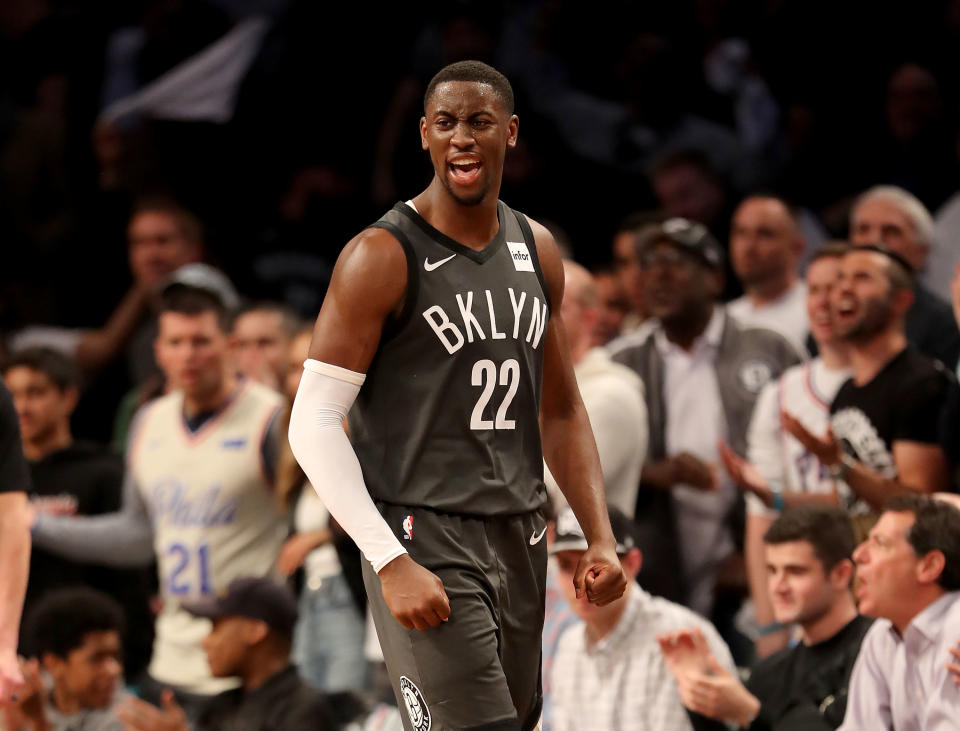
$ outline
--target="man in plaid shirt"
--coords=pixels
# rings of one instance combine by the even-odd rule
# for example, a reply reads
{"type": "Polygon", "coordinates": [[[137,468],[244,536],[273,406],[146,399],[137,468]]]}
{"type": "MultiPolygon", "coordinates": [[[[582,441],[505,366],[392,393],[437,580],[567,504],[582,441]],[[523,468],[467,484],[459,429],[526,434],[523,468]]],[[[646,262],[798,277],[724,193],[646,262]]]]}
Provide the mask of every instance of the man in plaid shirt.
{"type": "Polygon", "coordinates": [[[555,556],[560,580],[569,602],[582,622],[568,628],[561,637],[551,672],[551,697],[554,731],[582,731],[587,728],[608,731],[677,731],[725,728],[721,724],[690,712],[684,708],[674,679],[666,665],[657,640],[658,635],[694,625],[701,630],[714,656],[722,666],[736,672],[729,649],[711,624],[685,607],[648,594],[635,581],[642,561],[632,521],[612,507],[610,517],[621,563],[629,581],[627,590],[621,598],[603,607],[588,604],[585,598],[577,599],[573,587],[573,571],[588,545],[572,511],[566,510],[558,518],[556,539],[549,552],[555,556]]]}

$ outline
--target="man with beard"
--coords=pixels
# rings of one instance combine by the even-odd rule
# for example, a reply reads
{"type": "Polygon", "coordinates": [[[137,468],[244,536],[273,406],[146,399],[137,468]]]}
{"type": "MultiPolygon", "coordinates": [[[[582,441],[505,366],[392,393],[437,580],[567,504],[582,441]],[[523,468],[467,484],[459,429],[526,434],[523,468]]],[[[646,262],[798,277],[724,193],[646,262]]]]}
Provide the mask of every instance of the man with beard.
{"type": "Polygon", "coordinates": [[[838,336],[847,342],[852,376],[840,389],[831,406],[830,426],[825,435],[815,435],[789,413],[782,413],[783,426],[829,469],[834,479],[843,482],[869,509],[878,510],[895,494],[912,491],[928,493],[947,489],[949,478],[948,463],[939,443],[940,415],[952,379],[940,363],[921,354],[914,346],[907,343],[904,320],[914,301],[912,269],[900,255],[879,246],[863,246],[846,253],[830,300],[838,336]]]}
{"type": "MultiPolygon", "coordinates": [[[[933,220],[923,203],[906,190],[893,186],[875,186],[859,197],[852,209],[850,223],[850,240],[853,245],[879,244],[902,256],[919,278],[928,270],[931,253],[935,251],[933,220]]],[[[927,356],[938,359],[951,370],[956,366],[960,352],[960,333],[952,317],[949,304],[927,288],[922,282],[915,282],[913,303],[905,317],[904,331],[907,341],[927,356]]]]}
{"type": "Polygon", "coordinates": [[[735,555],[736,518],[741,501],[737,488],[719,469],[718,440],[724,439],[742,454],[746,448],[746,434],[757,397],[764,386],[800,358],[787,340],[773,331],[741,326],[716,303],[723,288],[723,251],[705,227],[677,217],[647,228],[639,235],[638,256],[644,273],[646,310],[655,319],[649,327],[618,340],[613,349],[613,359],[634,369],[644,381],[649,425],[649,446],[642,472],[636,512],[641,529],[641,549],[646,557],[639,581],[653,593],[682,603],[710,617],[717,577],[725,561],[735,555]]]}

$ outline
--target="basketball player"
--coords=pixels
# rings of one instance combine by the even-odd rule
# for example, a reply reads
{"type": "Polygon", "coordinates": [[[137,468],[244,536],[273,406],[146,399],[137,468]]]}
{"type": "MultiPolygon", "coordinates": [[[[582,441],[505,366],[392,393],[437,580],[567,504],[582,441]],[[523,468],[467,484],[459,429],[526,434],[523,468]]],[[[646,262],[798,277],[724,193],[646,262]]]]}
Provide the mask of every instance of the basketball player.
{"type": "Polygon", "coordinates": [[[137,416],[129,450],[123,508],[119,513],[81,518],[38,515],[32,536],[39,546],[77,560],[118,565],[144,564],[156,556],[163,607],[156,621],[156,639],[144,693],[158,701],[160,687],[172,687],[189,715],[199,714],[211,696],[237,683],[212,677],[201,644],[210,624],[183,611],[180,602],[217,595],[236,577],[270,575],[287,533],[286,523],[272,492],[272,468],[277,449],[273,427],[282,397],[263,385],[236,379],[231,361],[224,304],[209,290],[178,283],[165,290],[158,320],[157,359],[169,381],[181,387],[150,403],[137,416]]]}
{"type": "Polygon", "coordinates": [[[510,83],[491,67],[470,60],[441,69],[427,88],[420,128],[422,146],[430,155],[435,175],[426,191],[393,209],[347,244],[340,256],[318,319],[290,422],[292,450],[332,514],[365,553],[365,581],[378,634],[407,731],[473,729],[480,731],[533,729],[542,707],[539,678],[546,563],[543,456],[582,526],[590,545],[573,576],[577,594],[603,605],[619,597],[626,588],[607,514],[596,448],[574,377],[559,310],[565,285],[561,259],[547,230],[498,201],[505,152],[516,144],[518,129],[510,83]],[[340,423],[356,399],[350,422],[353,449],[340,423]]]}

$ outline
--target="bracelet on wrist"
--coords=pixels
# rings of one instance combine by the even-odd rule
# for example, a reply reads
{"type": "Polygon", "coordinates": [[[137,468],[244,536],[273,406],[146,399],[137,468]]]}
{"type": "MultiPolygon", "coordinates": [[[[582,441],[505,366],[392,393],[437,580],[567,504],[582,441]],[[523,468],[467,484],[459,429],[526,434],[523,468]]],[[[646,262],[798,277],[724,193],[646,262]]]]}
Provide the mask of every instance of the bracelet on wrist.
{"type": "Polygon", "coordinates": [[[771,493],[771,508],[778,512],[782,512],[785,507],[785,502],[781,482],[773,480],[775,481],[770,481],[769,486],[771,493]]]}
{"type": "Polygon", "coordinates": [[[786,630],[787,625],[777,622],[773,622],[756,628],[756,633],[758,637],[764,637],[779,633],[780,632],[786,630]]]}

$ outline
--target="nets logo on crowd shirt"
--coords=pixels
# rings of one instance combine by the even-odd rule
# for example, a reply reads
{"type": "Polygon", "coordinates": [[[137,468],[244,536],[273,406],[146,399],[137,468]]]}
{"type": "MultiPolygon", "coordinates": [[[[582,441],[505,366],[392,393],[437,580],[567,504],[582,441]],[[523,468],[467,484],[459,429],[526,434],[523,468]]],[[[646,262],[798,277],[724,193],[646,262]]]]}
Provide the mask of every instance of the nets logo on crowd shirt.
{"type": "Polygon", "coordinates": [[[400,676],[400,690],[414,731],[431,731],[431,718],[428,707],[418,687],[406,676],[400,676]]]}

